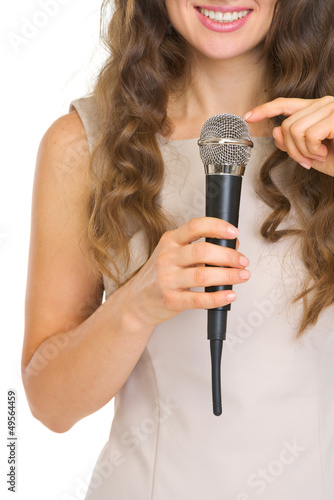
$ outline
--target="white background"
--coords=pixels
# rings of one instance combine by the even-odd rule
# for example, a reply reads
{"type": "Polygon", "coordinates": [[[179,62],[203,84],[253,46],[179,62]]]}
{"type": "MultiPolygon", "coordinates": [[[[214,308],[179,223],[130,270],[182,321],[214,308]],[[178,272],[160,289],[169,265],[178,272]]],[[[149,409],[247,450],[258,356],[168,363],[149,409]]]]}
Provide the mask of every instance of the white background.
{"type": "Polygon", "coordinates": [[[99,43],[99,21],[101,0],[17,0],[6,3],[1,16],[2,49],[1,66],[1,141],[2,145],[0,190],[0,246],[1,286],[0,290],[1,324],[0,461],[0,498],[47,500],[77,500],[82,499],[96,459],[108,438],[113,411],[113,401],[94,414],[77,423],[71,430],[63,434],[55,434],[31,416],[21,381],[20,362],[24,328],[24,302],[29,244],[31,200],[36,154],[42,136],[54,120],[66,113],[71,100],[85,95],[91,87],[94,77],[105,55],[99,43]],[[7,390],[12,388],[17,391],[17,494],[7,491],[6,477],[9,467],[7,461],[7,390]],[[34,29],[28,28],[27,20],[40,26],[34,29]],[[41,6],[49,3],[49,15],[41,6]]]}

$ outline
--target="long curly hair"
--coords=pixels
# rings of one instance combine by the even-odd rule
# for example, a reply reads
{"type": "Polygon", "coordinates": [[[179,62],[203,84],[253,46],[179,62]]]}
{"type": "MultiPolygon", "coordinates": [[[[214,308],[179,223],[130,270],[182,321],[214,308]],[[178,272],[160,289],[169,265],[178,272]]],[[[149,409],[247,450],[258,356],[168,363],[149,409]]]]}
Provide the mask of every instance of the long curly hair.
{"type": "MultiPolygon", "coordinates": [[[[110,1],[104,0],[101,9],[101,37],[109,55],[97,78],[93,93],[99,119],[99,133],[90,160],[91,192],[87,204],[89,255],[92,267],[112,280],[119,287],[122,283],[118,264],[129,265],[129,239],[134,226],[139,225],[144,231],[147,242],[147,258],[152,253],[162,234],[173,226],[158,202],[158,196],[163,184],[164,166],[157,135],[168,136],[173,129],[167,113],[169,99],[182,93],[190,79],[186,43],[180,34],[171,26],[163,0],[117,0],[110,20],[112,6],[110,1]]],[[[315,324],[321,312],[334,303],[334,179],[313,169],[306,171],[289,159],[287,154],[276,149],[261,168],[258,192],[273,211],[264,222],[261,229],[261,236],[274,243],[284,236],[297,234],[301,244],[301,256],[307,270],[307,278],[295,301],[303,300],[303,314],[297,336],[301,336],[305,329],[315,324]],[[288,197],[276,185],[272,176],[273,170],[288,163],[293,163],[288,197]],[[298,229],[279,229],[290,212],[292,204],[298,214],[300,221],[298,229]]],[[[268,65],[267,100],[283,97],[316,98],[334,94],[334,11],[331,0],[278,0],[275,7],[272,23],[262,49],[268,65]]],[[[273,118],[273,125],[280,125],[285,117],[273,118]]]]}

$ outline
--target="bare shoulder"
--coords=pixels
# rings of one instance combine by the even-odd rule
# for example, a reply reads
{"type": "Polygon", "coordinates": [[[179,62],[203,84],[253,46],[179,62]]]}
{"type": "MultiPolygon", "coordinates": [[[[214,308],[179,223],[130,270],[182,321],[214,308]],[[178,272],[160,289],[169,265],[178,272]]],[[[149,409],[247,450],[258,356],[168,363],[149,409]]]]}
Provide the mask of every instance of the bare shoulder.
{"type": "Polygon", "coordinates": [[[43,137],[43,141],[47,141],[51,139],[57,139],[58,143],[69,143],[74,140],[82,140],[86,138],[84,127],[77,111],[73,110],[73,111],[61,116],[51,124],[51,125],[45,133],[43,137]]]}
{"type": "Polygon", "coordinates": [[[74,222],[78,231],[80,218],[84,225],[84,215],[83,208],[90,191],[89,165],[90,157],[87,136],[81,120],[77,112],[73,111],[58,118],[46,131],[40,142],[36,162],[34,186],[34,198],[38,206],[42,207],[44,198],[49,199],[49,204],[54,201],[58,214],[62,216],[64,221],[70,225],[74,222]]]}
{"type": "Polygon", "coordinates": [[[52,123],[42,138],[39,149],[37,159],[37,169],[39,166],[39,161],[41,157],[46,155],[52,161],[48,166],[60,177],[64,175],[75,173],[75,167],[84,165],[87,166],[89,162],[89,153],[88,142],[85,130],[77,111],[73,111],[62,116],[52,123]]]}

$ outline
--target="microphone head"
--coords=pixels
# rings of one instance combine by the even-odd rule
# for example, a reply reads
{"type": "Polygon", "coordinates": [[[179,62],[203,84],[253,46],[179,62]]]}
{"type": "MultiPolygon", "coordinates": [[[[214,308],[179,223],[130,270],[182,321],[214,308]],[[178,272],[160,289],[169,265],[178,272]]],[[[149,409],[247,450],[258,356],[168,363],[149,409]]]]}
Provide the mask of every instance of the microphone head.
{"type": "Polygon", "coordinates": [[[251,138],[250,130],[246,122],[239,116],[232,114],[217,114],[208,119],[205,123],[202,129],[200,139],[198,143],[200,147],[200,154],[205,167],[209,165],[235,165],[244,168],[249,161],[253,145],[251,138]]]}

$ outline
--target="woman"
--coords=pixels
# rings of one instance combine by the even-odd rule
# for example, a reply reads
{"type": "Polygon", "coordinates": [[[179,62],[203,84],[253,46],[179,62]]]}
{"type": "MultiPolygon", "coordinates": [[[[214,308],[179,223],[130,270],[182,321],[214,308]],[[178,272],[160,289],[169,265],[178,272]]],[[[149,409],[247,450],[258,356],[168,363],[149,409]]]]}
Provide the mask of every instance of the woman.
{"type": "Polygon", "coordinates": [[[111,55],[98,78],[92,97],[73,101],[70,113],[56,121],[43,137],[37,161],[26,306],[26,327],[22,361],[23,382],[33,415],[54,432],[66,432],[79,420],[99,409],[115,396],[115,414],[110,435],[93,473],[86,499],[217,499],[249,500],[254,498],[333,499],[334,439],[332,427],[334,412],[332,355],[334,348],[333,303],[334,238],[333,233],[334,156],[333,1],[281,0],[213,1],[202,6],[191,0],[118,0],[105,38],[111,55]],[[212,115],[224,112],[244,116],[250,127],[255,146],[244,176],[239,231],[222,220],[204,217],[204,173],[196,144],[203,124],[212,115]],[[232,303],[222,366],[223,415],[217,419],[211,412],[210,363],[206,334],[206,309],[232,303]],[[240,232],[240,248],[235,251],[206,243],[200,238],[236,238],[240,232]],[[233,284],[235,290],[205,294],[201,286],[233,284]],[[107,297],[101,306],[104,289],[107,297]]]}

